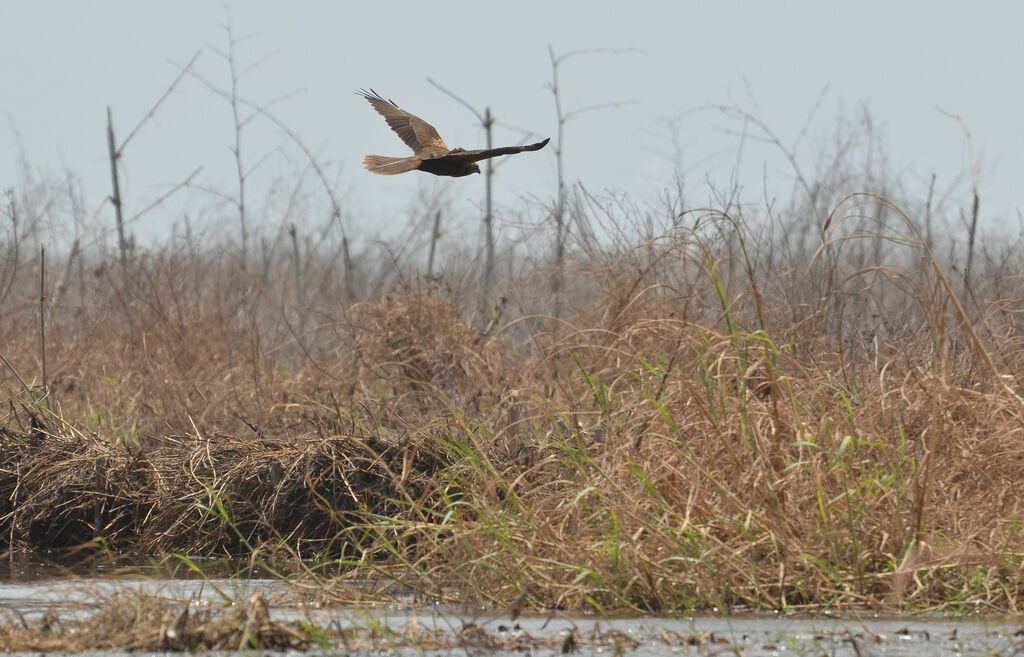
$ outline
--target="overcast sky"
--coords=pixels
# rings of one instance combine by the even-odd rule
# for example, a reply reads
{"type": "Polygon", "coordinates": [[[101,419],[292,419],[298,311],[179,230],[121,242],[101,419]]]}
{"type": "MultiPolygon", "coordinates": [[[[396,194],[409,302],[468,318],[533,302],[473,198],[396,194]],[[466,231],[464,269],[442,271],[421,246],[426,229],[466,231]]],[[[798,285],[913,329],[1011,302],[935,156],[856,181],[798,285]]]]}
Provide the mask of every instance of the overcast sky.
{"type": "MultiPolygon", "coordinates": [[[[65,170],[80,177],[89,213],[110,193],[105,136],[106,107],[111,106],[119,140],[143,117],[193,55],[200,53],[193,71],[125,149],[126,210],[130,216],[201,166],[194,187],[132,227],[137,235],[157,234],[187,212],[196,222],[224,219],[206,188],[232,194],[236,181],[230,148],[234,135],[230,107],[198,78],[225,89],[230,83],[226,61],[228,17],[236,35],[241,97],[270,107],[320,158],[344,202],[348,221],[366,228],[400,221],[421,195],[441,193],[469,214],[482,195],[482,178],[440,179],[417,172],[395,177],[373,176],[361,168],[364,154],[405,155],[405,147],[354,90],[369,86],[434,124],[450,146],[481,147],[485,137],[471,112],[427,83],[431,77],[481,110],[488,105],[497,118],[496,145],[557,136],[549,51],[600,50],[566,60],[559,71],[566,110],[610,103],[610,107],[577,115],[565,126],[566,175],[593,190],[626,193],[639,202],[654,201],[679,169],[697,206],[708,202],[707,182],[725,183],[737,165],[740,125],[707,106],[734,105],[753,112],[789,146],[822,98],[810,135],[798,148],[810,160],[843,117],[852,122],[866,106],[880,131],[894,172],[923,191],[934,172],[941,188],[966,178],[969,164],[963,129],[943,111],[962,116],[972,134],[980,168],[983,223],[1016,222],[1024,178],[1024,6],[1017,3],[905,2],[620,2],[531,0],[512,2],[241,2],[120,0],[103,2],[2,2],[0,52],[0,187],[22,187],[22,161],[44,177],[63,178],[65,170]]],[[[261,163],[251,180],[256,206],[309,173],[302,158],[274,126],[256,118],[242,135],[246,166],[261,163]]],[[[508,158],[501,164],[495,190],[507,219],[554,192],[555,156],[550,148],[508,158]]],[[[793,179],[788,165],[773,148],[744,150],[740,180],[757,189],[766,175],[781,190],[793,179]]],[[[100,225],[112,220],[107,208],[95,218],[100,225]]]]}

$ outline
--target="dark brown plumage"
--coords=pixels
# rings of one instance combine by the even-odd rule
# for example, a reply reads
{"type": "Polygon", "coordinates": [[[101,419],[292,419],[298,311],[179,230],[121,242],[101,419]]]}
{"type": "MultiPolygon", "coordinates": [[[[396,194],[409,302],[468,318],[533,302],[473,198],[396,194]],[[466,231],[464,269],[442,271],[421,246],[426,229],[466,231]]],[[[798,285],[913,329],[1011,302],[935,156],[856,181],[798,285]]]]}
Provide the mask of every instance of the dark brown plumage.
{"type": "Polygon", "coordinates": [[[450,149],[440,137],[435,128],[420,118],[399,108],[393,101],[387,100],[371,89],[369,92],[361,90],[357,93],[368,100],[375,110],[384,117],[390,127],[413,151],[415,155],[403,158],[368,155],[363,159],[366,169],[376,174],[387,175],[399,174],[416,169],[440,176],[459,177],[481,172],[476,162],[502,155],[539,150],[548,143],[549,138],[535,144],[469,151],[460,148],[450,149]]]}

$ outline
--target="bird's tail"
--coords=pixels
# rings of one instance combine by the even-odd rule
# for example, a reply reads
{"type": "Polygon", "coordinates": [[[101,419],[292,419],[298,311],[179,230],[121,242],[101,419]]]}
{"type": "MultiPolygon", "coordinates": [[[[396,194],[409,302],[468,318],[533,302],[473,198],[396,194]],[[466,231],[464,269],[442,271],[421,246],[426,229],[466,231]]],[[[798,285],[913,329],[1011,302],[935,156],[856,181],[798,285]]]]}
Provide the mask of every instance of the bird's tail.
{"type": "Polygon", "coordinates": [[[391,175],[398,174],[417,169],[421,162],[421,158],[414,156],[402,158],[381,156],[377,155],[367,155],[364,159],[364,164],[365,168],[373,173],[383,175],[391,175]]]}

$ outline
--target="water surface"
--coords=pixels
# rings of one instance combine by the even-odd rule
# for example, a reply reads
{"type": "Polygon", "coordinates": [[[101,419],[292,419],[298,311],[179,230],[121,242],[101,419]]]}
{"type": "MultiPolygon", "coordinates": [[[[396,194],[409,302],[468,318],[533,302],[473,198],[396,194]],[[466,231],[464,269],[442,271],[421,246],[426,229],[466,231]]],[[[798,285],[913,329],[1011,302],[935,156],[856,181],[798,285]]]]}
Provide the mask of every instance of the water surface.
{"type": "MultiPolygon", "coordinates": [[[[688,655],[742,655],[752,657],[788,655],[864,657],[868,655],[923,656],[1024,655],[1024,617],[972,616],[963,619],[848,615],[793,616],[775,615],[609,618],[578,614],[526,614],[512,621],[506,611],[430,606],[359,608],[348,606],[322,606],[274,578],[200,578],[186,569],[169,578],[162,566],[54,567],[38,561],[8,566],[0,585],[0,609],[6,622],[33,622],[48,613],[89,615],[115,593],[161,596],[190,606],[223,605],[228,598],[241,601],[258,590],[270,604],[272,618],[279,621],[303,619],[322,627],[337,628],[379,626],[399,637],[413,628],[451,637],[457,647],[436,650],[397,648],[390,652],[414,654],[511,656],[572,654],[649,657],[670,657],[688,655]]],[[[339,654],[313,651],[305,654],[339,654]]]]}

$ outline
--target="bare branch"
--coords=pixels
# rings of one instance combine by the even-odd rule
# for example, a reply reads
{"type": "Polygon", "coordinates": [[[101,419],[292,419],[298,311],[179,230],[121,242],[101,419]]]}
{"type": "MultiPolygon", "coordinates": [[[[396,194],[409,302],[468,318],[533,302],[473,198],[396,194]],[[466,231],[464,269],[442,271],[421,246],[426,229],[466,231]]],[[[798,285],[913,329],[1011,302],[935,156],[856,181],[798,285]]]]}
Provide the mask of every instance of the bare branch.
{"type": "Polygon", "coordinates": [[[485,124],[486,128],[486,121],[484,116],[480,114],[477,110],[466,101],[451,91],[447,89],[429,77],[426,77],[427,81],[436,88],[461,104],[473,113],[481,124],[485,124]]]}
{"type": "Polygon", "coordinates": [[[139,212],[129,219],[126,223],[131,223],[139,219],[148,212],[154,208],[160,205],[168,198],[178,191],[189,186],[193,178],[202,170],[202,166],[195,169],[185,180],[178,183],[173,186],[166,192],[160,196],[139,212]]]}
{"type": "Polygon", "coordinates": [[[197,51],[183,68],[182,67],[178,75],[162,95],[147,113],[131,131],[128,135],[117,148],[118,155],[124,149],[143,125],[154,116],[157,110],[175,89],[184,77],[193,67],[202,51],[197,51]]]}
{"type": "MultiPolygon", "coordinates": [[[[734,106],[711,105],[711,107],[728,116],[742,119],[758,127],[765,136],[767,142],[776,146],[788,160],[798,181],[807,194],[812,206],[816,208],[817,202],[817,193],[805,176],[797,161],[795,152],[784,145],[779,137],[759,118],[753,114],[734,106]]],[[[764,141],[754,136],[744,135],[745,138],[749,138],[759,141],[764,141]]]]}
{"type": "Polygon", "coordinates": [[[961,115],[949,112],[941,108],[936,108],[943,114],[958,121],[965,134],[968,150],[969,163],[971,168],[972,194],[973,198],[970,222],[967,227],[968,231],[968,248],[967,259],[964,271],[964,279],[965,287],[970,291],[970,281],[980,204],[979,187],[979,173],[974,151],[972,136],[965,120],[961,115]]]}
{"type": "Polygon", "coordinates": [[[597,110],[618,108],[636,104],[636,100],[629,100],[625,101],[619,101],[586,106],[569,111],[564,114],[564,118],[566,121],[578,115],[597,110]]]}
{"type": "MultiPolygon", "coordinates": [[[[485,189],[485,201],[483,218],[485,242],[485,254],[481,304],[482,314],[486,314],[489,304],[489,298],[494,266],[495,250],[492,191],[493,177],[496,166],[493,159],[487,159],[484,175],[485,189]]],[[[470,110],[476,117],[484,129],[486,137],[486,148],[491,149],[493,145],[493,132],[494,118],[488,106],[482,114],[463,99],[428,77],[429,83],[470,110]]],[[[438,227],[441,215],[439,211],[435,218],[435,226],[432,236],[428,270],[428,275],[432,274],[432,269],[435,243],[438,236],[438,227]]]]}
{"type": "Polygon", "coordinates": [[[210,186],[198,184],[190,184],[190,188],[209,194],[225,202],[233,205],[236,203],[236,199],[228,194],[210,186]]]}
{"type": "MultiPolygon", "coordinates": [[[[570,58],[584,55],[599,54],[644,54],[645,50],[629,47],[631,48],[596,48],[575,50],[564,53],[556,58],[553,58],[555,63],[558,64],[570,58]]],[[[551,51],[550,45],[548,50],[551,51]]]]}

